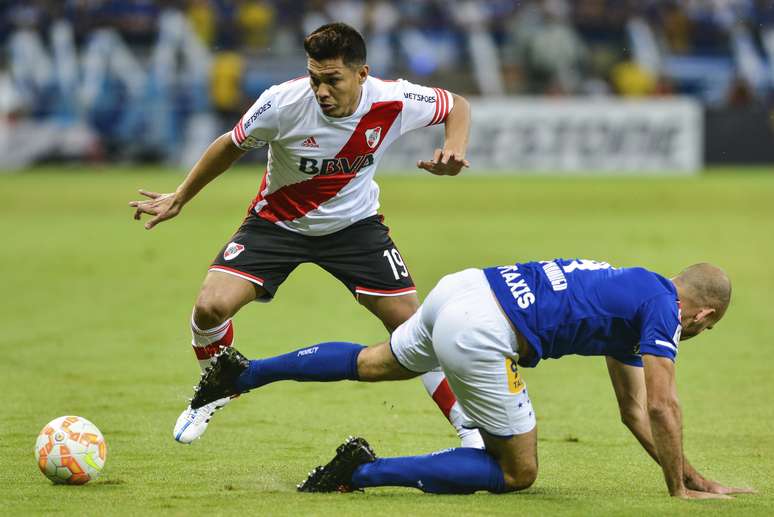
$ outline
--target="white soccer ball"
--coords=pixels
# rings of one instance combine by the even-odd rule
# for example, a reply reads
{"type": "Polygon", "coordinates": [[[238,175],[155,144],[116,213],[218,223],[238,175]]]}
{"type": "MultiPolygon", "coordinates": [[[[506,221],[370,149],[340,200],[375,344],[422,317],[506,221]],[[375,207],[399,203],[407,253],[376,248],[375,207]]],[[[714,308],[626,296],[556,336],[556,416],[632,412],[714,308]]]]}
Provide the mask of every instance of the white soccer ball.
{"type": "Polygon", "coordinates": [[[107,447],[103,435],[95,425],[85,418],[74,416],[62,416],[51,421],[42,430],[37,439],[34,452],[36,461],[42,473],[54,483],[80,485],[98,477],[104,466],[107,453],[107,447]]]}

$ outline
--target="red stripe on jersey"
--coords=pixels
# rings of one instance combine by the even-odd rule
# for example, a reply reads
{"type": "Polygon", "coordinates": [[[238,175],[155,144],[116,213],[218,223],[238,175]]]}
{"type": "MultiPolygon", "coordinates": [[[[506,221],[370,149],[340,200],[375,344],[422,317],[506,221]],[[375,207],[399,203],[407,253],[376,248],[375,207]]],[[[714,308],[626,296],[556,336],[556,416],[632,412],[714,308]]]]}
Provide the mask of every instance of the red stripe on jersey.
{"type": "Polygon", "coordinates": [[[432,397],[445,416],[448,418],[452,408],[457,400],[448,383],[447,379],[445,377],[433,393],[432,397]]]}
{"type": "Polygon", "coordinates": [[[440,98],[439,91],[437,88],[433,88],[433,89],[435,93],[436,100],[435,105],[435,111],[433,117],[429,123],[427,124],[430,125],[434,125],[437,121],[439,115],[440,107],[440,102],[441,102],[440,98]]]}
{"type": "Polygon", "coordinates": [[[442,89],[438,87],[438,96],[440,104],[439,107],[439,111],[438,116],[435,122],[436,124],[440,123],[444,116],[446,108],[446,98],[442,89]]]}
{"type": "MultiPolygon", "coordinates": [[[[298,219],[338,194],[357,174],[341,172],[332,174],[319,174],[305,181],[285,186],[263,197],[263,187],[254,202],[253,207],[263,200],[267,203],[256,214],[269,222],[288,221],[298,219]]],[[[345,159],[352,165],[358,157],[376,152],[402,109],[403,103],[399,101],[374,102],[370,111],[363,116],[347,142],[335,157],[345,159]],[[365,130],[381,127],[381,137],[373,149],[368,146],[365,130]]]]}
{"type": "Polygon", "coordinates": [[[444,99],[444,108],[441,117],[438,122],[441,122],[445,121],[447,116],[450,111],[450,101],[451,101],[449,92],[445,90],[441,89],[442,94],[444,99]]]}
{"type": "Polygon", "coordinates": [[[449,100],[446,91],[443,89],[439,89],[441,96],[443,100],[442,108],[438,122],[440,123],[445,120],[449,107],[449,100]]]}
{"type": "Polygon", "coordinates": [[[242,144],[245,139],[245,135],[244,131],[242,127],[242,119],[240,119],[238,123],[235,125],[234,129],[237,142],[237,143],[242,144]]]}
{"type": "Polygon", "coordinates": [[[263,175],[261,182],[259,186],[258,194],[256,196],[252,201],[249,206],[248,210],[248,214],[251,214],[254,210],[257,203],[263,199],[263,194],[266,190],[267,179],[268,173],[268,169],[266,169],[263,175]]]}
{"type": "Polygon", "coordinates": [[[438,120],[435,123],[439,123],[444,119],[447,108],[447,99],[443,89],[439,88],[438,90],[441,101],[441,105],[440,107],[438,120]]]}
{"type": "Polygon", "coordinates": [[[449,111],[449,99],[446,95],[446,91],[438,87],[438,92],[443,100],[441,104],[441,111],[438,115],[438,120],[437,124],[439,124],[445,120],[446,120],[446,115],[449,111]]]}

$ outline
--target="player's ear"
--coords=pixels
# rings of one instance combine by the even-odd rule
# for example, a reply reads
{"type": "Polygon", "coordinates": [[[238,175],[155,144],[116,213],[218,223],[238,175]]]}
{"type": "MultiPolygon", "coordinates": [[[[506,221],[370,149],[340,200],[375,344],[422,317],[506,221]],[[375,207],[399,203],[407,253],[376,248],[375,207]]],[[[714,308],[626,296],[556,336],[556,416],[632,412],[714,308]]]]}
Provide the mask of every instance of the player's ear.
{"type": "Polygon", "coordinates": [[[701,308],[695,317],[695,321],[700,322],[705,320],[715,314],[716,310],[713,308],[701,308]]]}
{"type": "Polygon", "coordinates": [[[370,69],[368,65],[362,65],[362,66],[358,68],[357,72],[359,83],[362,85],[365,81],[367,79],[368,75],[370,69]]]}

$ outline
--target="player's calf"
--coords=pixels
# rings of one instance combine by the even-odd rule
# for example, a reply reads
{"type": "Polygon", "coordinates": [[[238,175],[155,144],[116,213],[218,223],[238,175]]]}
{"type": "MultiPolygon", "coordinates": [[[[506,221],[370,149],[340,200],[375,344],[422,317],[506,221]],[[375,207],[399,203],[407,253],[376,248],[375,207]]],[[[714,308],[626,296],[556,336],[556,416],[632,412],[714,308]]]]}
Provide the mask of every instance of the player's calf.
{"type": "Polygon", "coordinates": [[[233,326],[230,319],[240,308],[265,292],[262,288],[237,276],[216,271],[210,271],[207,276],[197,298],[191,319],[192,343],[196,356],[202,369],[206,367],[210,358],[222,347],[232,346],[234,337],[233,326]]]}

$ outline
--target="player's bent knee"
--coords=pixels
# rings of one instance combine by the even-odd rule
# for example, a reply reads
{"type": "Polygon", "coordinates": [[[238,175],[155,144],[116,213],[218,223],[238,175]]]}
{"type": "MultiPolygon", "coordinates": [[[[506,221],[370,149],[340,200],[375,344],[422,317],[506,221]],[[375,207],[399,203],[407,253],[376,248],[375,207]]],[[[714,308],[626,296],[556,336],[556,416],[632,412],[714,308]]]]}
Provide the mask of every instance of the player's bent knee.
{"type": "Polygon", "coordinates": [[[520,491],[528,488],[533,485],[537,477],[537,473],[535,471],[534,473],[522,475],[515,477],[507,475],[504,476],[505,480],[505,491],[508,492],[520,491]]]}
{"type": "Polygon", "coordinates": [[[504,472],[505,490],[506,492],[510,492],[524,490],[533,485],[537,478],[538,471],[537,466],[521,466],[513,472],[504,472]]]}
{"type": "Polygon", "coordinates": [[[194,319],[198,327],[205,329],[214,327],[222,323],[231,316],[231,309],[225,301],[217,297],[209,296],[204,292],[197,298],[194,309],[194,319]]]}

